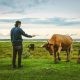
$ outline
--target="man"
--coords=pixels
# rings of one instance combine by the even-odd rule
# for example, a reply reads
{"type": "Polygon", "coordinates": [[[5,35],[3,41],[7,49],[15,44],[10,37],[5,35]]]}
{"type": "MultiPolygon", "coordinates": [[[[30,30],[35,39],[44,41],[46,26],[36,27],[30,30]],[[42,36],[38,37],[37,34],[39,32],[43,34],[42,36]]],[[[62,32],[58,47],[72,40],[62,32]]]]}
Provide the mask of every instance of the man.
{"type": "Polygon", "coordinates": [[[22,67],[21,62],[21,56],[23,51],[22,40],[23,42],[22,35],[26,37],[33,38],[31,37],[35,37],[35,35],[29,35],[24,32],[20,27],[21,25],[21,21],[16,21],[15,23],[15,27],[11,29],[11,40],[13,48],[13,57],[12,62],[13,68],[16,68],[16,57],[18,53],[18,68],[22,67]]]}

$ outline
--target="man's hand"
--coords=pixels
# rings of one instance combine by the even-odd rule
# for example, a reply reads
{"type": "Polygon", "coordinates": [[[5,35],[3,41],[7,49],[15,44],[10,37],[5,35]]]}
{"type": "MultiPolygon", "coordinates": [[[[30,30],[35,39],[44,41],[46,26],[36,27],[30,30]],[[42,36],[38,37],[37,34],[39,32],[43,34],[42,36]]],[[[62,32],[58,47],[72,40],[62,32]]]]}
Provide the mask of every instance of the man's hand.
{"type": "Polygon", "coordinates": [[[35,37],[37,35],[32,35],[32,37],[35,37]]]}

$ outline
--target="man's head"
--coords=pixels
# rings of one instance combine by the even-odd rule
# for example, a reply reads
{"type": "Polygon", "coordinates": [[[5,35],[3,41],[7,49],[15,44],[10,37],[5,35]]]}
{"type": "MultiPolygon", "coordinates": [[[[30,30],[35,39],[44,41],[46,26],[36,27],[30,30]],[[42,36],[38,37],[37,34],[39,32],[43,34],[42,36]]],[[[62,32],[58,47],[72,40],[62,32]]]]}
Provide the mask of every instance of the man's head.
{"type": "Polygon", "coordinates": [[[21,21],[16,21],[15,23],[15,27],[20,27],[21,25],[21,21]]]}

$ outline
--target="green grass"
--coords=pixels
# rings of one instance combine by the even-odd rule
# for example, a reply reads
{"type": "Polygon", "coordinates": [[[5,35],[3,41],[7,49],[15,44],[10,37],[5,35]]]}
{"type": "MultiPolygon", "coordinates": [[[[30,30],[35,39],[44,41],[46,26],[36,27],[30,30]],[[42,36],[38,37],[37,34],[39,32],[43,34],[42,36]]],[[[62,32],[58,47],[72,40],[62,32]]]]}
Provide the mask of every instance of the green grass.
{"type": "Polygon", "coordinates": [[[54,56],[50,56],[48,52],[45,49],[41,48],[37,48],[40,46],[45,43],[42,42],[37,42],[39,43],[33,42],[36,46],[36,48],[34,52],[33,50],[30,54],[28,51],[28,47],[27,49],[28,44],[30,44],[30,42],[25,42],[23,43],[24,51],[22,57],[23,57],[22,60],[23,68],[17,69],[19,68],[13,69],[11,64],[12,60],[12,50],[11,43],[9,42],[0,42],[0,80],[79,80],[80,78],[80,64],[77,64],[77,57],[79,46],[80,43],[73,43],[73,52],[71,54],[71,60],[70,62],[66,62],[66,53],[64,52],[61,53],[61,57],[62,61],[61,60],[58,64],[54,64],[53,57],[54,56]]]}
{"type": "Polygon", "coordinates": [[[67,63],[64,61],[59,62],[61,63],[56,64],[55,65],[52,59],[23,59],[23,63],[24,67],[19,69],[13,69],[11,66],[11,60],[9,59],[3,59],[1,60],[0,61],[0,80],[79,80],[80,78],[80,64],[75,63],[77,62],[71,62],[67,63]]]}

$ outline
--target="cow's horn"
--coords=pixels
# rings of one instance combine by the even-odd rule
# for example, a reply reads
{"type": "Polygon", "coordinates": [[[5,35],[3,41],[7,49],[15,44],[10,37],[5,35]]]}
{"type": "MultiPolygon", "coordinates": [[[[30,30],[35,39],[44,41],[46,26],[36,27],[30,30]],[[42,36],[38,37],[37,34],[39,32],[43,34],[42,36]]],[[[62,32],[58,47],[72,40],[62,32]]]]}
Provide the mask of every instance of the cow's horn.
{"type": "Polygon", "coordinates": [[[48,41],[49,44],[54,44],[53,41],[49,40],[48,41]]]}

